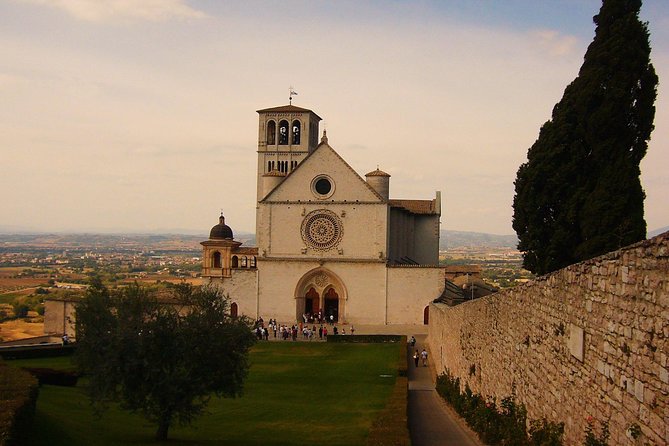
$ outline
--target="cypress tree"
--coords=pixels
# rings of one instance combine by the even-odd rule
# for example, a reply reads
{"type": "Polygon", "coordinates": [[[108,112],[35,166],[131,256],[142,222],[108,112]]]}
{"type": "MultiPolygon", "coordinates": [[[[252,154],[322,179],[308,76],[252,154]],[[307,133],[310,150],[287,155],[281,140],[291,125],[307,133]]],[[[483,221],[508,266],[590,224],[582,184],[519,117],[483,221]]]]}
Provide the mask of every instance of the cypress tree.
{"type": "Polygon", "coordinates": [[[642,0],[604,0],[599,14],[594,17],[596,27],[595,38],[588,48],[577,78],[565,89],[562,99],[554,107],[551,119],[542,126],[537,140],[528,151],[528,161],[520,166],[515,183],[513,227],[519,238],[518,249],[524,253],[524,268],[538,274],[544,274],[616,249],[645,238],[646,230],[643,206],[645,195],[641,186],[639,164],[645,155],[654,120],[657,77],[650,61],[649,35],[647,25],[638,19],[642,0]]]}

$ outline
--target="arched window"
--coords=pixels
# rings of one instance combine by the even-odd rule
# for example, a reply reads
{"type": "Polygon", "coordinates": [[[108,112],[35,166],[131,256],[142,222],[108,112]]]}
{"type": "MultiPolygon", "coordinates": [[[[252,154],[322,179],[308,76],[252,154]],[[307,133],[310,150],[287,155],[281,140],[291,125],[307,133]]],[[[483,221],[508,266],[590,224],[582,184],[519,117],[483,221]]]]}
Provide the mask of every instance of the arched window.
{"type": "Polygon", "coordinates": [[[267,131],[266,140],[268,145],[272,145],[276,144],[276,125],[275,121],[271,120],[267,122],[267,131]]]}
{"type": "Polygon", "coordinates": [[[300,143],[301,124],[299,120],[294,120],[292,124],[292,144],[295,145],[299,145],[300,143]]]}
{"type": "Polygon", "coordinates": [[[251,256],[250,262],[250,266],[251,268],[255,268],[256,266],[256,258],[254,255],[252,258],[251,256]]]}
{"type": "Polygon", "coordinates": [[[289,125],[288,121],[284,120],[283,120],[279,122],[279,137],[278,144],[281,145],[287,145],[288,143],[289,129],[289,125]]]}
{"type": "Polygon", "coordinates": [[[233,319],[234,318],[238,317],[238,306],[236,302],[232,302],[230,306],[230,315],[233,319]]]}
{"type": "Polygon", "coordinates": [[[213,267],[216,268],[221,268],[221,255],[219,251],[213,253],[213,267]]]}
{"type": "Polygon", "coordinates": [[[238,266],[238,257],[236,256],[232,256],[231,263],[231,267],[233,268],[237,268],[238,266]]]}
{"type": "Polygon", "coordinates": [[[245,256],[241,257],[241,266],[242,268],[246,268],[247,266],[247,258],[248,257],[245,256]]]}

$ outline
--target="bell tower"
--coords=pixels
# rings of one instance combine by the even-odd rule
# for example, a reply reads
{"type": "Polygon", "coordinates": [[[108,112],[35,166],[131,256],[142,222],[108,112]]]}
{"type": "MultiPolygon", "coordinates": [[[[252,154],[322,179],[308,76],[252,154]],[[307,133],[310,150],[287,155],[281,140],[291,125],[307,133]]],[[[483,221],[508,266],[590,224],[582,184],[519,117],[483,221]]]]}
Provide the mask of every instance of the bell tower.
{"type": "Polygon", "coordinates": [[[270,190],[266,185],[275,186],[281,182],[284,177],[294,170],[301,161],[317,147],[320,117],[312,111],[292,105],[287,105],[258,110],[259,118],[257,182],[257,201],[262,200],[270,190]]]}

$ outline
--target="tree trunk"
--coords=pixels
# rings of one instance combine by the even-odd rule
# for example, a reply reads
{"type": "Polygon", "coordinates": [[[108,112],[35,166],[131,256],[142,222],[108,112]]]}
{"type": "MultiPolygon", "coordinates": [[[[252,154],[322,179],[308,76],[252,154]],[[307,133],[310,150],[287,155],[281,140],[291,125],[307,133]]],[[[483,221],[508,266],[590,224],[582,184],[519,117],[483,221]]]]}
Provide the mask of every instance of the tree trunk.
{"type": "Polygon", "coordinates": [[[158,428],[156,434],[156,440],[159,441],[166,441],[170,424],[170,419],[171,418],[167,417],[161,419],[158,424],[158,428]]]}

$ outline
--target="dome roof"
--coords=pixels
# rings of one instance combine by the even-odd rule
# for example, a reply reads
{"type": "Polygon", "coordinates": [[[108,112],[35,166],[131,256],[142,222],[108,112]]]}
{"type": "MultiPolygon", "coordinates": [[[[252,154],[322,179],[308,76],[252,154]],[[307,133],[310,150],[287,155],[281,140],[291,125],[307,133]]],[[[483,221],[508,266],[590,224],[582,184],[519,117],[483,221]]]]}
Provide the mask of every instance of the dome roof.
{"type": "Polygon", "coordinates": [[[374,176],[384,177],[388,177],[392,176],[383,171],[382,171],[377,167],[378,168],[374,171],[370,172],[365,175],[367,177],[374,176]]]}
{"type": "Polygon", "coordinates": [[[219,220],[219,224],[213,226],[210,232],[210,239],[233,239],[233,233],[231,228],[225,224],[225,217],[221,214],[219,220]]]}

